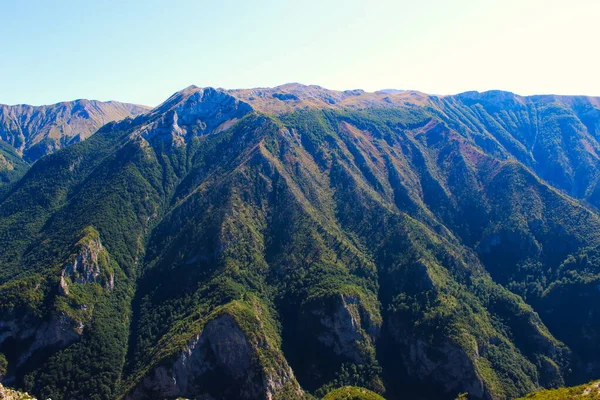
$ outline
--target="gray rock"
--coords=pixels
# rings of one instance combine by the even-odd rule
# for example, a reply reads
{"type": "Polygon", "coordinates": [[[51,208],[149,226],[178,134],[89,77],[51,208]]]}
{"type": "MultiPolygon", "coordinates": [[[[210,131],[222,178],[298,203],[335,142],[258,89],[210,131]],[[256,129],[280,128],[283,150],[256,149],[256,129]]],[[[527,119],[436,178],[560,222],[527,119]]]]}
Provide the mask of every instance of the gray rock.
{"type": "MultiPolygon", "coordinates": [[[[202,332],[192,337],[174,359],[153,368],[131,392],[126,396],[126,400],[134,400],[152,398],[165,398],[188,397],[199,399],[213,399],[211,393],[219,381],[227,382],[227,387],[214,391],[227,393],[231,398],[246,399],[272,399],[275,394],[290,382],[295,383],[292,371],[287,364],[276,369],[265,369],[256,360],[256,350],[231,314],[224,314],[208,322],[202,332]]],[[[301,388],[296,388],[301,394],[301,388]]],[[[266,342],[261,345],[267,346],[266,342]]]]}
{"type": "Polygon", "coordinates": [[[149,122],[137,130],[133,135],[141,137],[149,141],[156,140],[171,140],[174,146],[183,145],[188,138],[220,132],[227,129],[233,125],[236,121],[252,111],[250,105],[235,98],[223,90],[210,88],[199,88],[191,86],[175,94],[151,112],[149,122]]]}
{"type": "Polygon", "coordinates": [[[357,296],[350,296],[339,294],[331,299],[331,307],[324,307],[312,308],[311,314],[318,317],[321,328],[318,338],[320,342],[333,349],[336,354],[342,356],[359,363],[367,361],[361,350],[360,341],[373,341],[379,332],[379,327],[372,323],[372,322],[357,296]]]}
{"type": "MultiPolygon", "coordinates": [[[[24,350],[20,353],[16,365],[17,368],[24,364],[32,355],[38,351],[46,349],[59,349],[64,348],[80,339],[83,332],[83,324],[70,317],[63,313],[54,313],[47,321],[34,321],[33,319],[24,317],[17,318],[16,316],[0,320],[0,345],[10,338],[24,346],[24,350]]],[[[3,380],[8,382],[14,377],[10,376],[6,376],[3,380]]]]}

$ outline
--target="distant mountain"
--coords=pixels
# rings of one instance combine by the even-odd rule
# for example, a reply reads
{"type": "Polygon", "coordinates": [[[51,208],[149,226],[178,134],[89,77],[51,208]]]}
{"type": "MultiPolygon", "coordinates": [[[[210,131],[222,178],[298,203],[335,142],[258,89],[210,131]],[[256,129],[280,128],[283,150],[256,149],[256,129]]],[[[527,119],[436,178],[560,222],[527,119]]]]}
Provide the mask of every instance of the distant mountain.
{"type": "Polygon", "coordinates": [[[106,123],[138,115],[149,110],[148,107],[112,101],[106,102],[91,100],[76,100],[69,102],[64,102],[46,106],[13,105],[15,106],[0,105],[0,140],[11,145],[26,162],[30,163],[67,145],[84,140],[106,123]]]}
{"type": "Polygon", "coordinates": [[[16,181],[26,172],[29,166],[27,162],[24,161],[13,147],[7,143],[0,141],[0,192],[4,184],[16,181]]]}
{"type": "Polygon", "coordinates": [[[0,352],[8,365],[2,382],[51,399],[178,399],[295,399],[352,394],[368,389],[389,399],[452,399],[467,391],[470,399],[512,399],[539,389],[580,383],[600,376],[600,243],[599,151],[600,99],[574,96],[518,96],[507,92],[465,93],[454,96],[433,96],[413,91],[368,93],[361,90],[333,91],[316,86],[290,84],[277,87],[234,90],[188,87],[145,114],[106,124],[85,141],[39,159],[0,199],[0,352]]]}
{"type": "Polygon", "coordinates": [[[388,94],[394,94],[403,92],[405,90],[393,89],[384,89],[377,91],[377,93],[388,94]]]}

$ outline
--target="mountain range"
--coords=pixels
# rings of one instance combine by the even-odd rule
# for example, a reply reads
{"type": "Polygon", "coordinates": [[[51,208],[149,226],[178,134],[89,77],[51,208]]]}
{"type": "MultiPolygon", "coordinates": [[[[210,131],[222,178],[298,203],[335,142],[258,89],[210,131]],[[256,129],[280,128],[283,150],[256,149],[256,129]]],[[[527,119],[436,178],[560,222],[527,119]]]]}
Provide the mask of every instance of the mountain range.
{"type": "Polygon", "coordinates": [[[95,103],[55,105],[54,119],[23,106],[2,112],[0,169],[8,173],[0,192],[0,374],[4,383],[46,399],[304,399],[328,397],[344,386],[360,386],[390,399],[452,399],[465,392],[469,399],[513,399],[543,388],[555,388],[599,378],[600,371],[600,98],[550,95],[524,97],[503,91],[436,96],[413,91],[336,91],[290,83],[279,87],[236,90],[187,87],[153,109],[116,103],[105,109],[95,103]]]}
{"type": "Polygon", "coordinates": [[[95,132],[106,123],[134,116],[147,111],[148,107],[112,101],[106,102],[83,100],[69,101],[46,106],[13,105],[15,106],[0,105],[0,185],[17,180],[27,168],[27,164],[31,164],[41,157],[71,144],[84,140],[95,132]]]}

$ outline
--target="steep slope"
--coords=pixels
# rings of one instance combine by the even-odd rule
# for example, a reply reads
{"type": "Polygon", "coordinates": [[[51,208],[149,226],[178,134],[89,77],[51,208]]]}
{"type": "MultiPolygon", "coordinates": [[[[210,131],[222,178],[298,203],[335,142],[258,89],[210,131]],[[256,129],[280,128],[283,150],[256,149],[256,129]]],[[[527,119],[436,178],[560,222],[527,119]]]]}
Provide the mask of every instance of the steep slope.
{"type": "Polygon", "coordinates": [[[440,116],[451,126],[479,143],[485,150],[509,154],[536,172],[539,177],[574,197],[587,200],[598,208],[599,204],[596,191],[600,174],[600,124],[600,99],[581,96],[536,96],[524,97],[505,92],[493,91],[484,93],[470,92],[438,99],[433,102],[440,112],[440,116]]]}
{"type": "Polygon", "coordinates": [[[465,114],[470,106],[458,98],[440,99],[415,92],[336,92],[316,87],[288,85],[276,88],[229,91],[188,87],[153,110],[135,118],[107,124],[87,140],[39,160],[9,192],[0,197],[0,349],[9,363],[4,381],[48,399],[227,398],[262,399],[320,397],[342,386],[361,386],[392,398],[449,399],[465,391],[474,399],[509,399],[535,390],[585,380],[598,373],[597,283],[599,276],[600,217],[566,193],[568,189],[536,175],[536,165],[499,140],[500,134],[449,112],[451,105],[465,114]],[[562,300],[566,296],[578,306],[572,313],[562,300]]]}
{"type": "Polygon", "coordinates": [[[70,144],[84,140],[106,123],[138,115],[147,111],[148,107],[112,101],[104,102],[89,100],[77,100],[69,102],[64,102],[46,106],[13,105],[15,106],[0,105],[0,140],[12,146],[26,162],[31,163],[42,157],[70,144]]]}
{"type": "Polygon", "coordinates": [[[586,200],[598,207],[600,172],[598,168],[600,157],[600,98],[581,96],[561,96],[549,95],[525,97],[502,91],[468,92],[451,96],[432,96],[413,91],[402,91],[386,90],[369,94],[361,90],[332,91],[313,85],[286,84],[278,87],[235,90],[229,91],[232,95],[249,103],[256,109],[272,114],[278,114],[307,109],[355,109],[411,107],[424,108],[447,124],[451,129],[472,140],[486,152],[500,158],[513,157],[536,172],[538,176],[573,197],[586,200]]]}

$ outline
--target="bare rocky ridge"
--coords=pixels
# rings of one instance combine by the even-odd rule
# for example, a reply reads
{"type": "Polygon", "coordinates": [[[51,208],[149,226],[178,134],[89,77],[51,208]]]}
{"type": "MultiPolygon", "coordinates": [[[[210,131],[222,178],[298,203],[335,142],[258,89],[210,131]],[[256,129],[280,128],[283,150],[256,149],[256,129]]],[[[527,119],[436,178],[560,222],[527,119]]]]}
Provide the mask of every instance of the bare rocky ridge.
{"type": "Polygon", "coordinates": [[[392,91],[366,92],[360,89],[340,91],[331,90],[315,85],[306,85],[291,83],[271,88],[260,88],[227,90],[228,94],[251,105],[256,110],[271,114],[279,114],[296,110],[315,108],[324,109],[342,109],[346,108],[357,109],[372,107],[398,107],[406,104],[425,105],[429,103],[429,95],[416,91],[392,91]]]}
{"type": "Polygon", "coordinates": [[[191,86],[175,94],[150,112],[150,122],[137,129],[133,136],[138,135],[149,141],[159,139],[172,141],[173,146],[180,146],[189,138],[223,131],[229,128],[245,115],[253,110],[247,103],[238,100],[223,91],[210,88],[200,88],[191,86]]]}
{"type": "Polygon", "coordinates": [[[76,100],[69,102],[65,102],[43,106],[17,105],[0,105],[0,139],[13,147],[28,162],[32,162],[45,155],[55,151],[70,144],[82,141],[97,131],[100,127],[109,122],[121,120],[128,117],[132,117],[148,111],[149,107],[112,101],[106,102],[91,100],[76,100]]]}

